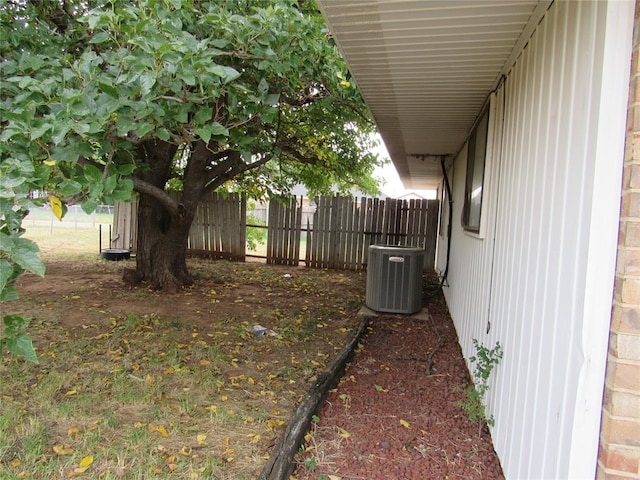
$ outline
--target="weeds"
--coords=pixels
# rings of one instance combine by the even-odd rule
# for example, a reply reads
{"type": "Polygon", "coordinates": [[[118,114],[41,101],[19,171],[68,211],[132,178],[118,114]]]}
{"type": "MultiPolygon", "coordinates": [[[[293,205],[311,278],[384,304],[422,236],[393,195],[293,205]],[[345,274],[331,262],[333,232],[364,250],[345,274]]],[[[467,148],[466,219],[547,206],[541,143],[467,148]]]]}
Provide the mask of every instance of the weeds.
{"type": "Polygon", "coordinates": [[[483,425],[494,426],[494,416],[487,417],[485,406],[485,400],[489,387],[488,381],[492,371],[499,364],[503,354],[499,341],[491,350],[482,345],[474,338],[473,343],[476,353],[474,356],[470,357],[470,361],[474,366],[474,382],[464,390],[465,400],[457,403],[465,412],[473,423],[477,423],[479,427],[479,437],[483,425]]]}

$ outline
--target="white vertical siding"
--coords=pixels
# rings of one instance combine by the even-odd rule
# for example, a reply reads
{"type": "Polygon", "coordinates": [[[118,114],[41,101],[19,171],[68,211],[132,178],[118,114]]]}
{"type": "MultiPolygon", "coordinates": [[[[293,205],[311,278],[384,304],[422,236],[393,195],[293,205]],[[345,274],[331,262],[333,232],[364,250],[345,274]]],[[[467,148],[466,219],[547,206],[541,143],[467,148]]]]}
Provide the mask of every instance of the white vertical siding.
{"type": "Polygon", "coordinates": [[[451,263],[446,296],[465,356],[473,355],[473,337],[490,347],[500,340],[505,355],[492,380],[488,411],[496,417],[493,439],[507,478],[592,478],[595,471],[599,413],[584,407],[587,395],[591,406],[604,370],[607,342],[602,336],[602,325],[608,326],[609,312],[601,306],[610,304],[615,261],[615,198],[619,199],[624,125],[624,94],[616,94],[616,107],[607,110],[613,85],[620,91],[620,76],[624,77],[624,64],[610,58],[631,39],[625,36],[633,17],[632,2],[555,1],[496,94],[493,133],[498,144],[491,159],[482,212],[487,222],[484,239],[466,234],[460,226],[467,152],[463,150],[454,163],[454,203],[451,263]],[[607,249],[596,269],[590,267],[597,249],[607,249]],[[619,15],[617,26],[611,20],[613,11],[627,11],[631,3],[629,16],[619,15]],[[592,422],[596,428],[579,428],[576,423],[592,422]],[[604,67],[621,73],[603,77],[604,67]],[[603,38],[610,36],[609,49],[605,50],[603,38]],[[604,151],[612,152],[617,156],[605,159],[604,151]],[[487,321],[492,327],[487,335],[487,321]]]}

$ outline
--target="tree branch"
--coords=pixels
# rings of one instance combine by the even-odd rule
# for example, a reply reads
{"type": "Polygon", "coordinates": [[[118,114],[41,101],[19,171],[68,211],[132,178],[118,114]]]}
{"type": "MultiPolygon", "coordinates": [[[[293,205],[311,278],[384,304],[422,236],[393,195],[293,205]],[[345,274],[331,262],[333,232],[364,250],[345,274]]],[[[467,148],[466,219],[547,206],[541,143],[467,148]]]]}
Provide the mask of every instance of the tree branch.
{"type": "MultiPolygon", "coordinates": [[[[215,170],[219,173],[212,175],[205,189],[205,193],[211,192],[229,180],[247,171],[253,170],[258,168],[265,164],[273,158],[273,157],[270,153],[259,160],[251,163],[247,163],[242,161],[238,162],[228,161],[225,169],[215,170]]],[[[235,152],[240,157],[239,152],[235,152]]]]}
{"type": "Polygon", "coordinates": [[[132,177],[135,191],[151,196],[164,206],[169,213],[176,216],[180,214],[180,204],[165,191],[144,181],[137,177],[132,177]]]}
{"type": "Polygon", "coordinates": [[[319,159],[315,158],[309,158],[304,156],[297,150],[289,144],[285,144],[281,145],[278,145],[282,151],[290,155],[297,161],[300,163],[313,165],[322,163],[319,159]]]}

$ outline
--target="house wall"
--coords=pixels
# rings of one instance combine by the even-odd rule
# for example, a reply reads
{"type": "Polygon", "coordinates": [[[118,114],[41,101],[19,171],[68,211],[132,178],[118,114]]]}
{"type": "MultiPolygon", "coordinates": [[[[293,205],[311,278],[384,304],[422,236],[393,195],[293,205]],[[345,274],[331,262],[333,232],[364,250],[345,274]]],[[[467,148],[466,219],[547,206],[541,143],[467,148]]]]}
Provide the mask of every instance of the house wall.
{"type": "Polygon", "coordinates": [[[640,3],[636,4],[628,114],[622,201],[618,248],[619,253],[610,337],[610,347],[607,367],[597,479],[640,478],[640,3]]]}
{"type": "MultiPolygon", "coordinates": [[[[485,176],[481,235],[464,233],[460,223],[464,198],[465,148],[453,164],[453,229],[449,277],[444,291],[466,359],[473,355],[473,338],[490,348],[499,340],[505,355],[492,376],[487,408],[497,420],[491,434],[507,478],[593,478],[595,474],[600,416],[615,263],[626,102],[633,4],[626,2],[573,2],[555,1],[492,99],[491,142],[485,176]]],[[[442,248],[436,268],[444,271],[442,248]]]]}

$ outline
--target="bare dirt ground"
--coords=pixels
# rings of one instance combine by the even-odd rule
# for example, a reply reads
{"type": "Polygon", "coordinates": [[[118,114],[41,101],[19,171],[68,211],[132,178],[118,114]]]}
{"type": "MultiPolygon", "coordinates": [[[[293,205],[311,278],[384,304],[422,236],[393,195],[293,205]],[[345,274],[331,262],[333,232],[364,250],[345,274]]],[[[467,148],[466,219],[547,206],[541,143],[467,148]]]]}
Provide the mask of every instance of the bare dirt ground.
{"type": "MultiPolygon", "coordinates": [[[[11,357],[0,365],[0,377],[17,370],[34,386],[51,370],[73,368],[61,358],[70,338],[86,338],[87,352],[78,352],[76,362],[86,371],[104,355],[113,363],[117,361],[130,377],[165,382],[161,401],[176,394],[173,389],[189,391],[191,403],[209,414],[218,404],[235,405],[235,412],[250,408],[241,404],[250,400],[253,413],[221,435],[218,450],[210,442],[222,427],[192,413],[191,421],[209,441],[192,456],[171,454],[165,438],[162,447],[148,445],[156,462],[146,468],[158,478],[256,478],[285,422],[314,377],[344,345],[360,320],[357,313],[364,300],[365,276],[360,273],[223,262],[191,261],[197,284],[179,294],[166,295],[143,288],[128,289],[119,278],[125,263],[57,261],[48,263],[46,278],[23,275],[18,290],[22,298],[5,306],[13,312],[33,316],[35,327],[29,328],[42,363],[34,368],[22,367],[11,357]],[[213,367],[221,385],[204,400],[197,396],[198,383],[167,384],[176,372],[211,371],[213,367]],[[97,341],[116,336],[132,317],[146,319],[136,324],[135,334],[144,332],[145,344],[136,344],[136,335],[122,339],[118,349],[101,351],[97,341]],[[183,366],[164,364],[168,348],[147,351],[153,344],[170,341],[183,366]],[[205,343],[218,349],[223,360],[216,364],[193,353],[205,343]],[[271,340],[253,335],[246,330],[257,323],[279,334],[271,340]],[[152,336],[167,325],[172,328],[169,338],[152,336]],[[203,467],[206,455],[217,458],[214,466],[203,467]],[[266,396],[269,406],[258,404],[266,396]]],[[[503,478],[488,432],[469,421],[458,404],[470,379],[458,346],[456,334],[438,289],[427,278],[424,301],[430,317],[421,321],[391,314],[375,318],[339,386],[329,395],[308,437],[304,452],[298,456],[297,479],[472,479],[503,478]]],[[[26,474],[21,478],[64,478],[68,475],[31,475],[17,447],[0,452],[0,476],[26,474]]],[[[0,397],[20,405],[30,405],[30,387],[13,386],[10,392],[0,387],[0,397]]],[[[108,451],[103,451],[104,463],[92,466],[95,478],[146,478],[144,473],[137,476],[109,476],[114,467],[107,462],[108,451]]],[[[66,402],[81,396],[70,392],[93,389],[88,379],[86,385],[64,384],[55,397],[66,402]]],[[[45,449],[32,468],[58,458],[45,449]]],[[[93,397],[109,403],[109,394],[103,389],[93,397]]],[[[117,450],[119,440],[115,428],[110,441],[117,450]]],[[[151,425],[149,419],[140,418],[135,424],[151,425]]],[[[117,428],[124,429],[127,409],[117,428]]],[[[59,439],[51,434],[49,450],[59,439]]],[[[187,421],[181,416],[174,429],[187,421]]],[[[143,460],[132,457],[130,465],[143,460]]]]}

